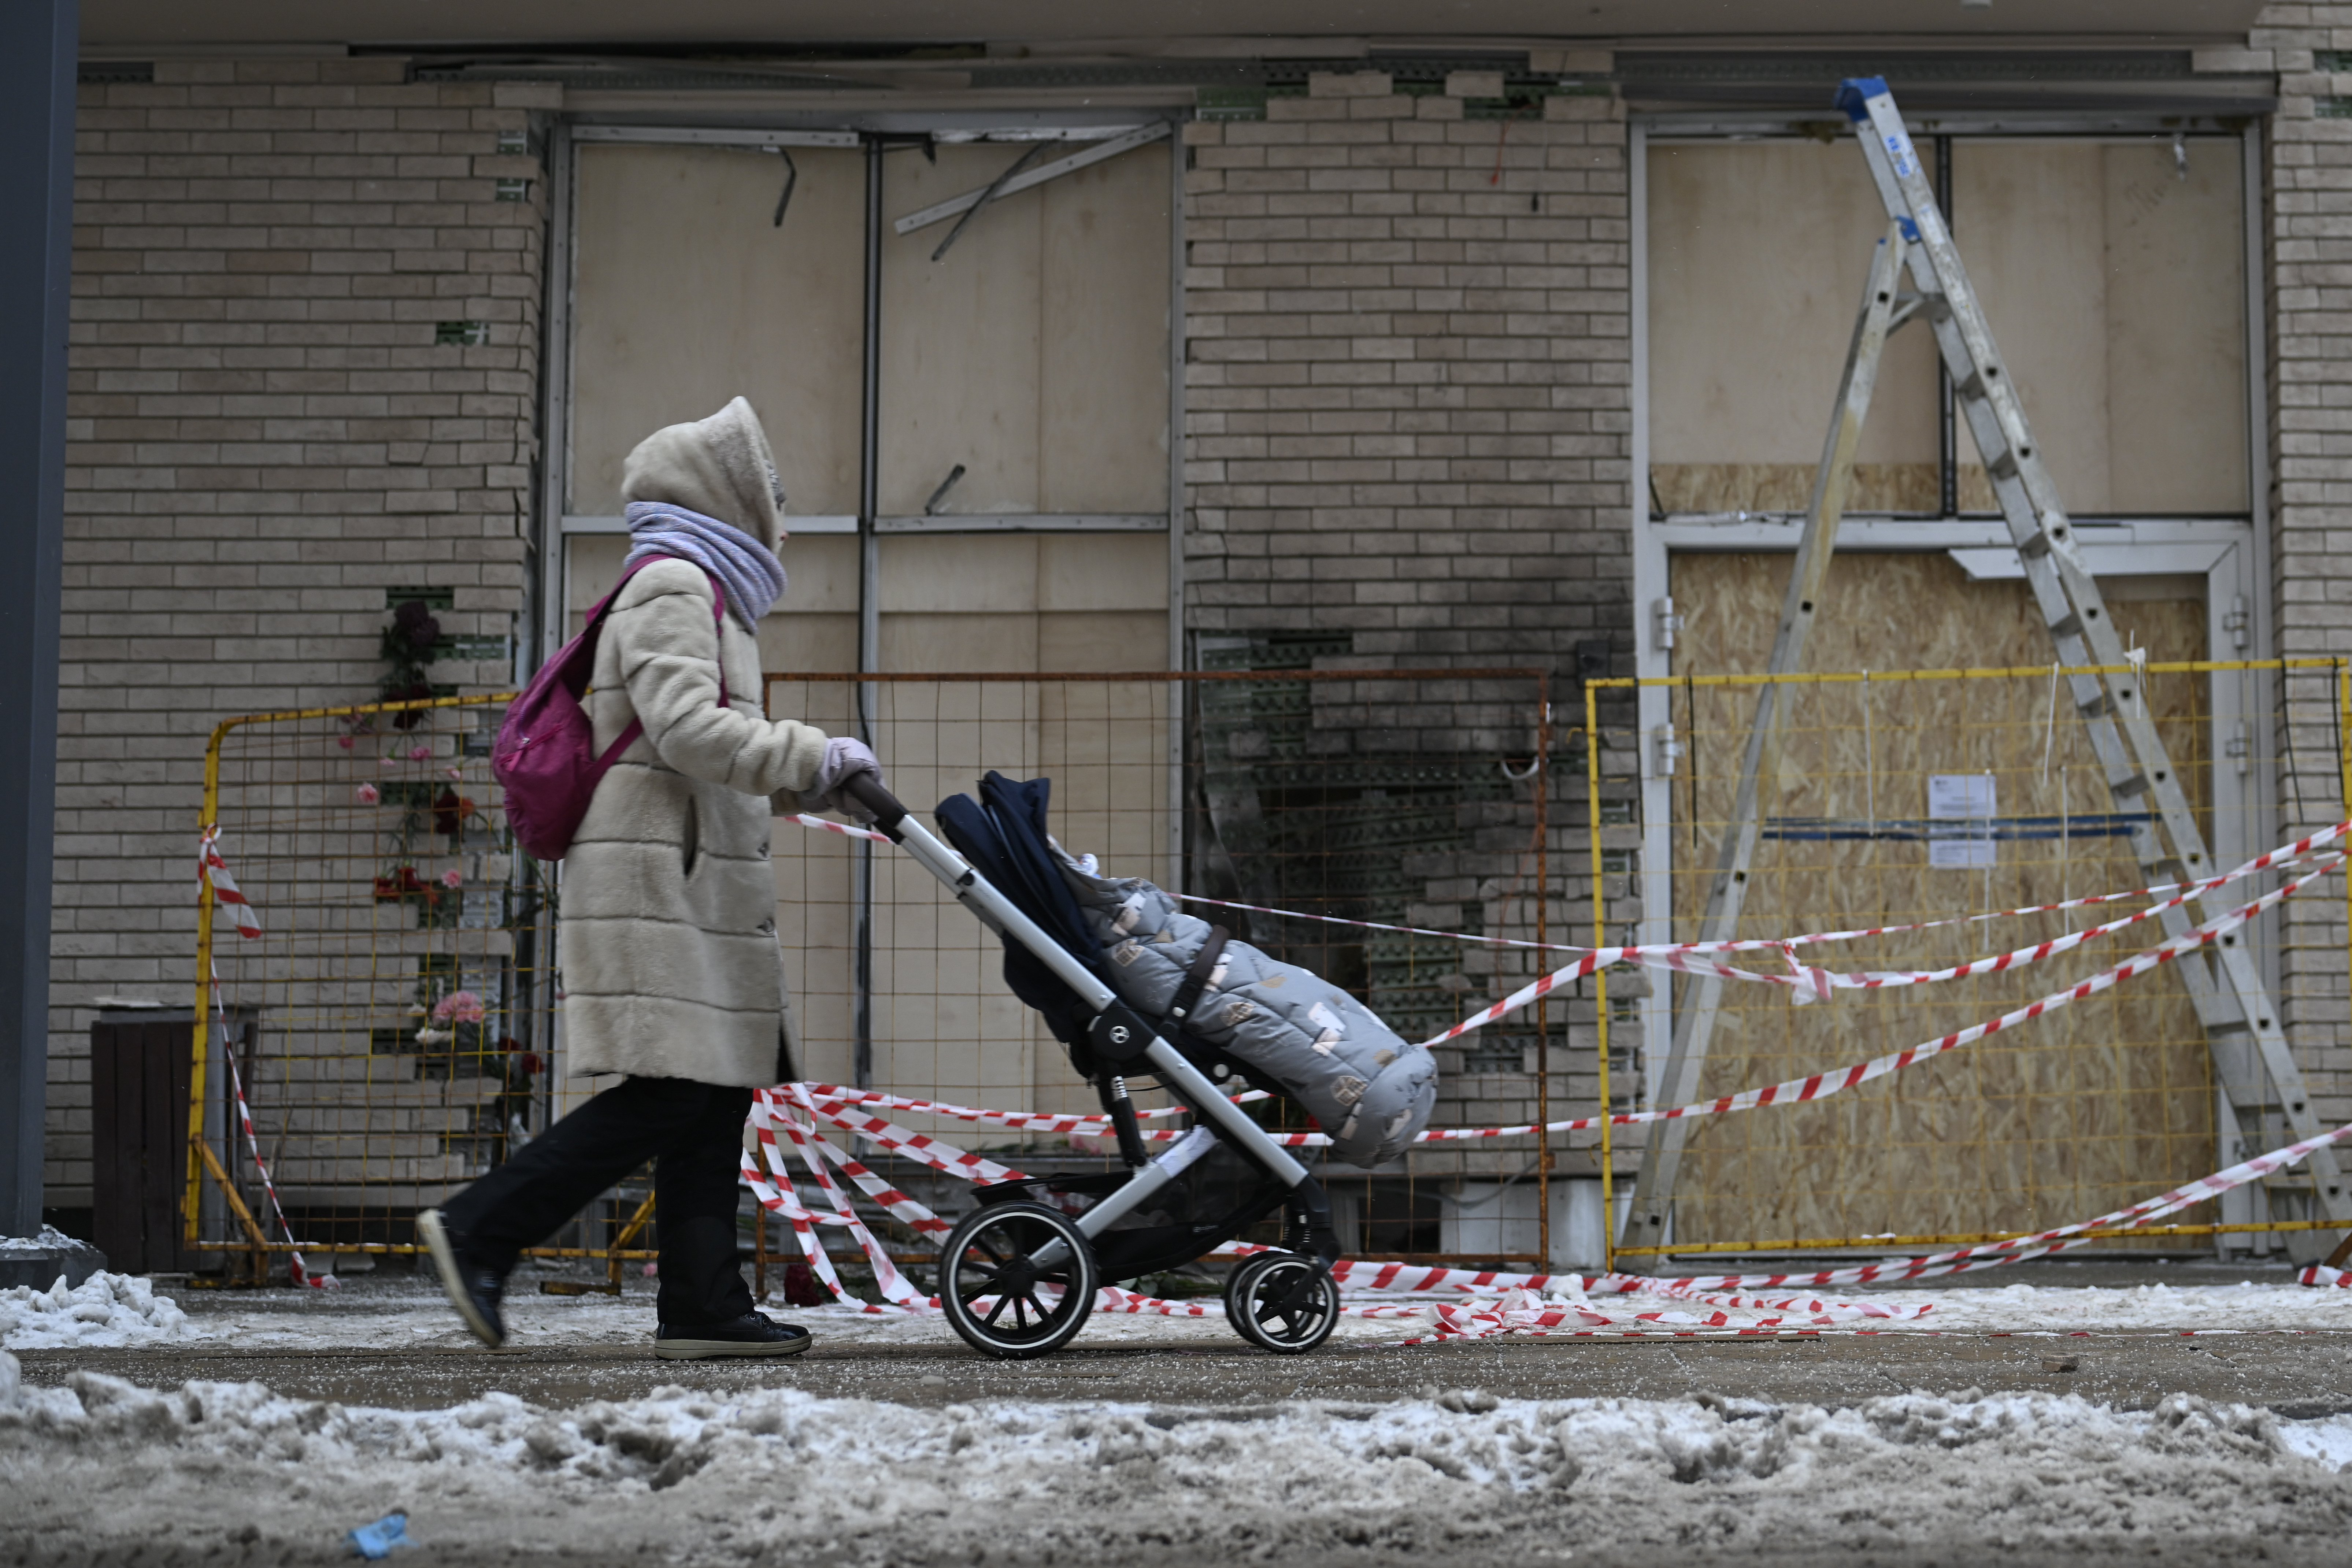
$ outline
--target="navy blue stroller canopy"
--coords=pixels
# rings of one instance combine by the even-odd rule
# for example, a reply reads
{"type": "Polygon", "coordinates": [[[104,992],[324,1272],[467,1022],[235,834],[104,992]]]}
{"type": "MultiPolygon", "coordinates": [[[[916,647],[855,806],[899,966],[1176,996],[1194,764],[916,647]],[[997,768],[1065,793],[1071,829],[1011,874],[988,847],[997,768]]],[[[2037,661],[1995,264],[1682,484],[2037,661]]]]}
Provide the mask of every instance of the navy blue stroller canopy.
{"type": "MultiPolygon", "coordinates": [[[[1056,866],[1046,826],[1052,783],[1048,777],[1016,782],[992,769],[982,782],[979,801],[960,793],[943,801],[935,814],[948,839],[971,865],[1069,953],[1091,970],[1101,973],[1100,949],[1090,934],[1078,904],[1056,866]]],[[[1095,1014],[1034,953],[1007,936],[1003,976],[1014,994],[1043,1016],[1051,1030],[1073,1053],[1074,1063],[1091,1077],[1082,1055],[1087,1030],[1095,1014]]]]}

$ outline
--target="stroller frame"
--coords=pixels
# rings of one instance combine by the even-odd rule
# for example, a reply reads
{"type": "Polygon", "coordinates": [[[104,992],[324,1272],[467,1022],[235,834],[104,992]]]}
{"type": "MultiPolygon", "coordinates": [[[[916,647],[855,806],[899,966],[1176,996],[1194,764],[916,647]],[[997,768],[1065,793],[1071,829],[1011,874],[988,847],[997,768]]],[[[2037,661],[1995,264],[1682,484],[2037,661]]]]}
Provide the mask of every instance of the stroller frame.
{"type": "Polygon", "coordinates": [[[1045,964],[1091,1015],[1086,1047],[1101,1069],[1095,1081],[1129,1171],[1067,1181],[1033,1180],[980,1189],[981,1205],[958,1226],[941,1250],[939,1298],[958,1333],[982,1352],[1009,1360],[1049,1353],[1073,1338],[1092,1311],[1097,1284],[1096,1245],[1119,1221],[1165,1190],[1216,1142],[1235,1151],[1262,1174],[1250,1200],[1215,1226],[1200,1226],[1177,1255],[1129,1262],[1118,1278],[1192,1262],[1279,1206],[1288,1211],[1282,1248],[1254,1255],[1233,1269],[1224,1289],[1228,1316],[1244,1339],[1275,1353],[1298,1353],[1321,1343],[1337,1321],[1339,1302],[1329,1268],[1340,1255],[1326,1194],[1307,1168],[1255,1122],[1171,1039],[1174,1019],[1154,1023],[1129,1006],[1097,972],[907,811],[871,774],[859,774],[845,786],[883,833],[944,884],[982,923],[1045,964]],[[1202,1119],[1158,1156],[1147,1154],[1124,1081],[1128,1072],[1154,1074],[1202,1119]],[[1036,1199],[1050,1188],[1102,1194],[1076,1215],[1036,1199]]]}

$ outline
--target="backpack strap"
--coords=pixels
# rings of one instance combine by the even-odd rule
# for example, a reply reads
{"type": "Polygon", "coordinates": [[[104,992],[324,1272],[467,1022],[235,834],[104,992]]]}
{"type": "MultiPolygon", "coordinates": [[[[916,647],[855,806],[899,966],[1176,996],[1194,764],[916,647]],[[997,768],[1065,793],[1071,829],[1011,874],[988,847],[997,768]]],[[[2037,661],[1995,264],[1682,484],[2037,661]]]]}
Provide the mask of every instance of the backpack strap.
{"type": "MultiPolygon", "coordinates": [[[[650,555],[627,567],[612,590],[592,608],[581,641],[590,645],[601,633],[601,623],[624,586],[637,572],[657,561],[682,559],[675,556],[650,555]]],[[[714,629],[720,634],[719,656],[714,661],[719,672],[719,707],[730,706],[723,659],[723,627],[726,607],[724,585],[705,569],[705,574],[715,594],[714,629]]],[[[619,758],[644,732],[643,720],[634,715],[630,722],[596,761],[600,773],[619,758]]]]}

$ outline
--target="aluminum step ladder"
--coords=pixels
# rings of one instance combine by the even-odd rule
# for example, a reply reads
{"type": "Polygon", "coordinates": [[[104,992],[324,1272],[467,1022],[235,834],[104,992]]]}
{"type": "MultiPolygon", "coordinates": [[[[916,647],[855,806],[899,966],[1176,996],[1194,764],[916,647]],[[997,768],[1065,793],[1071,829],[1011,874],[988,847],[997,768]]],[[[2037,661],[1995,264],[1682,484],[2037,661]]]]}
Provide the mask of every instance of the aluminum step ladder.
{"type": "MultiPolygon", "coordinates": [[[[2188,881],[2217,871],[2047,469],[1893,97],[1883,78],[1848,79],[1836,100],[1851,119],[1892,225],[1876,255],[1767,672],[1798,672],[1850,484],[1853,451],[1886,333],[1916,314],[1928,321],[2061,664],[2110,668],[2115,673],[2068,677],[2070,694],[2119,810],[2147,814],[2130,837],[2136,858],[2151,881],[2188,881]],[[1916,292],[1896,297],[1892,281],[1906,267],[1916,292]]],[[[2249,947],[2232,936],[2176,963],[2210,1047],[2216,1078],[2238,1126],[2219,1129],[2227,1162],[2323,1131],[2249,947]]],[[[1764,685],[1697,939],[1717,942],[1735,936],[1761,824],[1759,779],[1777,776],[1780,687],[1764,685]]],[[[1671,1202],[1690,1123],[1653,1123],[1620,1244],[1654,1247],[1668,1239],[1671,1202]]],[[[1693,1101],[1719,1010],[1721,981],[1696,976],[1685,984],[1657,1095],[1660,1105],[1693,1101]]],[[[2333,1149],[2315,1151],[2301,1179],[2272,1184],[2273,1209],[2293,1209],[2306,1194],[2315,1217],[2352,1224],[2352,1202],[2333,1149]]],[[[2324,1231],[2286,1232],[2289,1255],[2306,1262],[2328,1250],[2324,1231]]],[[[2168,935],[2181,935],[2196,923],[2184,908],[2161,915],[2168,935]]],[[[2217,913],[2238,897],[2223,889],[2208,900],[2217,913]]]]}

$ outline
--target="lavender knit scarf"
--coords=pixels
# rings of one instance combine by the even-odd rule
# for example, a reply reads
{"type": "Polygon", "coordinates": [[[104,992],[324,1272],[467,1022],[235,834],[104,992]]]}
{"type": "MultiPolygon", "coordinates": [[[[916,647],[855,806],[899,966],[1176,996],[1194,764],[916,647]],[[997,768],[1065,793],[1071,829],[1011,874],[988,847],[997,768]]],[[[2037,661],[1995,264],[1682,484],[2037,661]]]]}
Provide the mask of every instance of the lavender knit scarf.
{"type": "Polygon", "coordinates": [[[647,558],[672,557],[697,564],[710,574],[724,589],[727,611],[755,634],[760,621],[787,589],[785,568],[772,551],[751,536],[727,523],[665,502],[630,502],[625,510],[633,542],[624,569],[647,558]]]}

